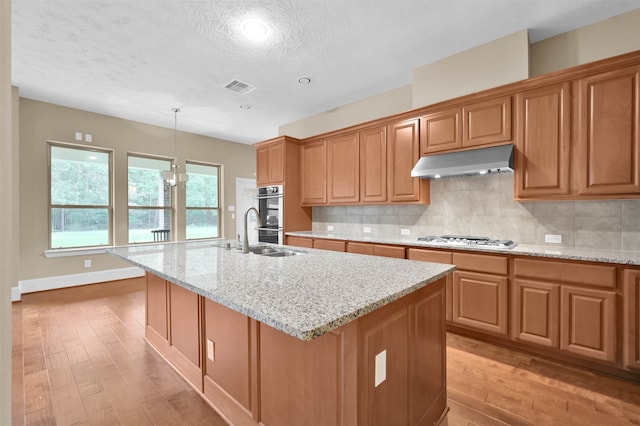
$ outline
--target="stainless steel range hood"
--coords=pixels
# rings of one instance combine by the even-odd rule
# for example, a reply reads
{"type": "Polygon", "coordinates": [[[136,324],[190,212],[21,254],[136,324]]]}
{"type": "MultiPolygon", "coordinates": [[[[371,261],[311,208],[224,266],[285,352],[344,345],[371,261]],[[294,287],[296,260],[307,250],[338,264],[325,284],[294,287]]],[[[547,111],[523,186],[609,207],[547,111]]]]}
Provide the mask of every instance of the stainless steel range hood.
{"type": "Polygon", "coordinates": [[[421,157],[412,170],[411,176],[429,179],[444,177],[455,176],[475,175],[491,173],[502,173],[513,172],[513,144],[476,149],[452,153],[438,154],[421,157]]]}

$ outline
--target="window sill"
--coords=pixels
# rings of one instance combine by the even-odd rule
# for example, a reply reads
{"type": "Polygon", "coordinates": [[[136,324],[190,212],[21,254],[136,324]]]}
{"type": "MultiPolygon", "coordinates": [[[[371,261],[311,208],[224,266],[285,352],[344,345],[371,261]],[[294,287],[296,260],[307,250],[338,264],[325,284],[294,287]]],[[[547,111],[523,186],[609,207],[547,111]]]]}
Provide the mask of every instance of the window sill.
{"type": "Polygon", "coordinates": [[[44,254],[46,258],[70,257],[73,256],[81,256],[101,254],[105,254],[107,248],[111,248],[114,246],[103,246],[105,247],[86,248],[57,249],[45,250],[44,254]]]}

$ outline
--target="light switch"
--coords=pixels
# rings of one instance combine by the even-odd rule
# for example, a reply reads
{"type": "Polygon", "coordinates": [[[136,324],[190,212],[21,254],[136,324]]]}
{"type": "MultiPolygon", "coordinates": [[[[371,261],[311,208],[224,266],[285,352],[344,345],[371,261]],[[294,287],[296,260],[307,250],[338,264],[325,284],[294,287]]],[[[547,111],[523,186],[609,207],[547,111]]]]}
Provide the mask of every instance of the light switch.
{"type": "Polygon", "coordinates": [[[386,349],[376,355],[375,360],[375,368],[374,387],[377,387],[386,380],[386,349]]]}

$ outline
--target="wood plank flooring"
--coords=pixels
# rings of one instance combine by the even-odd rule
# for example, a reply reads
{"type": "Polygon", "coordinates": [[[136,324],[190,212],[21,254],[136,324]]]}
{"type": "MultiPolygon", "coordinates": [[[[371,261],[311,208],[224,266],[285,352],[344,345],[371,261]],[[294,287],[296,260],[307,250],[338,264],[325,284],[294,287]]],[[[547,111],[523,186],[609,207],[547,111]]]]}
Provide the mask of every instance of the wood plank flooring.
{"type": "MultiPolygon", "coordinates": [[[[14,425],[226,425],[217,413],[144,341],[144,278],[23,295],[23,302],[13,304],[13,406],[12,421],[14,425]]],[[[444,424],[451,426],[466,425],[640,425],[640,386],[635,384],[450,334],[448,338],[447,376],[450,411],[444,424]]]]}

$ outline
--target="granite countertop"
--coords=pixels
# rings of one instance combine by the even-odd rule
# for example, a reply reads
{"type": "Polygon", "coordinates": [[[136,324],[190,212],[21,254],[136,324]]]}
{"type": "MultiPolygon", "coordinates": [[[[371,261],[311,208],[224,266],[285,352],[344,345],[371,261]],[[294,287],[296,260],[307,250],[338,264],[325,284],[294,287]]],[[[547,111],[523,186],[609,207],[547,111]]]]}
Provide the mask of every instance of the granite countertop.
{"type": "Polygon", "coordinates": [[[302,340],[310,340],[394,301],[446,275],[456,268],[452,265],[395,259],[311,249],[288,248],[305,254],[283,257],[268,257],[251,253],[243,254],[235,248],[235,241],[229,241],[233,248],[227,251],[223,240],[202,242],[183,242],[111,248],[108,252],[148,271],[243,314],[302,340]]]}
{"type": "Polygon", "coordinates": [[[298,231],[294,232],[287,232],[286,235],[327,239],[400,245],[423,248],[439,248],[457,251],[467,251],[508,254],[537,257],[599,262],[628,265],[640,265],[640,251],[605,250],[531,245],[518,245],[512,249],[485,247],[471,247],[455,246],[443,244],[439,245],[429,244],[419,241],[415,238],[408,238],[378,237],[365,234],[338,234],[320,231],[298,231]]]}

